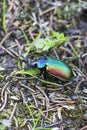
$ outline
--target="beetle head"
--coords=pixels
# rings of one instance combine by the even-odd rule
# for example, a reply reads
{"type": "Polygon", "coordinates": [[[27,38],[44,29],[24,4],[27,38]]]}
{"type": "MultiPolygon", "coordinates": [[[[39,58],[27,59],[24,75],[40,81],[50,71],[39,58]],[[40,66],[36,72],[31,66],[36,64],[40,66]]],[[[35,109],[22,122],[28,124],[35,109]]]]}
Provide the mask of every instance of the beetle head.
{"type": "Polygon", "coordinates": [[[38,68],[44,68],[46,64],[46,58],[42,56],[40,57],[36,60],[32,62],[31,62],[30,66],[38,68]]]}

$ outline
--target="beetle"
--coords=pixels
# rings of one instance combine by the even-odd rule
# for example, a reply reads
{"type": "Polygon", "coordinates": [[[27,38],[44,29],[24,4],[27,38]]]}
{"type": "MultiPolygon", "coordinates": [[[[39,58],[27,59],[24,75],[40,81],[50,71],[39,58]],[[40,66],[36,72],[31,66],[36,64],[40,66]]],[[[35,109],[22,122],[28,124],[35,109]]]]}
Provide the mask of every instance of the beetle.
{"type": "Polygon", "coordinates": [[[45,68],[46,72],[47,72],[56,77],[63,81],[67,81],[71,79],[73,77],[73,73],[71,68],[64,62],[61,60],[56,59],[48,57],[49,58],[47,58],[43,56],[40,57],[32,62],[31,63],[30,65],[33,67],[35,67],[39,69],[41,69],[45,68]]]}

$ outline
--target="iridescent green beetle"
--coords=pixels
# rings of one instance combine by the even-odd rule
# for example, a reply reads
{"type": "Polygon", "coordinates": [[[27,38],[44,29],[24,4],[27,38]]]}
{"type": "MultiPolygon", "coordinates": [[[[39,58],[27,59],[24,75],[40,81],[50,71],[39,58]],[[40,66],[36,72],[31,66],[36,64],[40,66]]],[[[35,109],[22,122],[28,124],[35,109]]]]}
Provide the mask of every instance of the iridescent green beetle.
{"type": "Polygon", "coordinates": [[[58,78],[63,81],[67,81],[71,79],[73,77],[73,73],[71,68],[64,62],[60,60],[51,58],[46,58],[42,56],[40,57],[36,60],[31,63],[31,66],[34,66],[40,69],[46,68],[44,69],[52,75],[58,78]]]}

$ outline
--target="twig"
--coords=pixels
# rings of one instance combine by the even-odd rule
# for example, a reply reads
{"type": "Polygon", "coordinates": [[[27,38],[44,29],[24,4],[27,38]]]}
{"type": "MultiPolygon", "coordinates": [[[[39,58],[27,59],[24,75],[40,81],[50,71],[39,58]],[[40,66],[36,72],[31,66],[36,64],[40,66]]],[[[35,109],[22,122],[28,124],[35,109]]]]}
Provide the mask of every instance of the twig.
{"type": "Polygon", "coordinates": [[[16,109],[17,103],[15,103],[13,110],[9,119],[11,121],[13,117],[14,113],[16,109]]]}
{"type": "Polygon", "coordinates": [[[16,130],[18,130],[18,122],[15,116],[13,117],[15,122],[16,128],[16,130]]]}
{"type": "Polygon", "coordinates": [[[20,85],[24,88],[28,89],[30,91],[35,92],[35,91],[26,85],[21,83],[20,85]]]}
{"type": "Polygon", "coordinates": [[[1,48],[5,51],[10,55],[13,57],[15,57],[11,52],[1,45],[0,44],[0,48],[1,48]]]}
{"type": "Polygon", "coordinates": [[[9,83],[8,81],[2,89],[1,94],[1,99],[3,103],[4,99],[5,98],[3,98],[4,96],[4,92],[6,88],[9,83]]]}
{"type": "MultiPolygon", "coordinates": [[[[79,58],[78,54],[77,53],[73,47],[70,42],[68,43],[71,48],[77,57],[79,58]]],[[[80,58],[80,62],[83,67],[84,67],[84,65],[81,59],[80,58]]]]}
{"type": "Polygon", "coordinates": [[[78,130],[87,130],[87,125],[85,126],[78,130]]]}
{"type": "Polygon", "coordinates": [[[53,7],[51,8],[50,8],[41,13],[39,16],[41,16],[55,9],[56,8],[58,7],[53,7]]]}
{"type": "Polygon", "coordinates": [[[3,106],[0,108],[0,111],[2,111],[6,105],[7,99],[7,92],[5,90],[5,97],[3,106]]]}
{"type": "Polygon", "coordinates": [[[46,113],[47,111],[46,117],[48,117],[48,107],[49,99],[42,89],[36,85],[35,87],[43,94],[46,99],[46,113]]]}
{"type": "Polygon", "coordinates": [[[48,128],[57,126],[64,123],[63,121],[58,121],[60,122],[53,123],[45,126],[39,127],[37,127],[38,129],[43,128],[48,128]]]}
{"type": "Polygon", "coordinates": [[[0,48],[1,46],[5,41],[12,33],[14,31],[9,32],[11,33],[7,33],[7,34],[0,43],[0,48]]]}

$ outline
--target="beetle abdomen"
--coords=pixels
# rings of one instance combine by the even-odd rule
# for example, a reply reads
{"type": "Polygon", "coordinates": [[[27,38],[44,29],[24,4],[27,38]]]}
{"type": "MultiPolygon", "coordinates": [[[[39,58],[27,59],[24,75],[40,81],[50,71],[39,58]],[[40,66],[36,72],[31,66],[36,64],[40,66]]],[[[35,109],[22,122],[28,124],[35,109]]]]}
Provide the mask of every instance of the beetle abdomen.
{"type": "Polygon", "coordinates": [[[70,80],[73,76],[72,70],[71,69],[67,64],[60,60],[48,58],[46,64],[46,69],[48,72],[56,77],[60,78],[58,79],[66,80],[70,80]]]}

